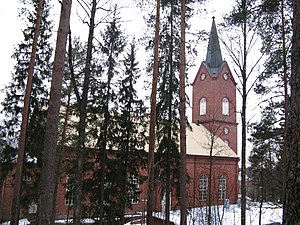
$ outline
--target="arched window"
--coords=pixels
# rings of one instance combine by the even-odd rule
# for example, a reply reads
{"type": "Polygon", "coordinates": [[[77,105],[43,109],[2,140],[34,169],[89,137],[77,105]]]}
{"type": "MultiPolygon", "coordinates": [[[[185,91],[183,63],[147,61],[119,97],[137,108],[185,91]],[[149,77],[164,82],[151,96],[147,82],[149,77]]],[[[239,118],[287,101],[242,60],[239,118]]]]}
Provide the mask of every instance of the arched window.
{"type": "Polygon", "coordinates": [[[221,200],[225,200],[226,198],[226,177],[224,174],[220,176],[219,179],[219,193],[218,193],[220,201],[221,200]]]}
{"type": "Polygon", "coordinates": [[[223,98],[222,103],[222,114],[225,115],[229,115],[229,100],[227,98],[223,98]]]}
{"type": "Polygon", "coordinates": [[[200,115],[205,115],[206,113],[206,102],[207,102],[206,98],[201,98],[200,103],[200,115]]]}
{"type": "Polygon", "coordinates": [[[200,201],[205,201],[207,200],[208,184],[208,179],[207,175],[201,175],[200,178],[200,197],[199,195],[200,201]]]}

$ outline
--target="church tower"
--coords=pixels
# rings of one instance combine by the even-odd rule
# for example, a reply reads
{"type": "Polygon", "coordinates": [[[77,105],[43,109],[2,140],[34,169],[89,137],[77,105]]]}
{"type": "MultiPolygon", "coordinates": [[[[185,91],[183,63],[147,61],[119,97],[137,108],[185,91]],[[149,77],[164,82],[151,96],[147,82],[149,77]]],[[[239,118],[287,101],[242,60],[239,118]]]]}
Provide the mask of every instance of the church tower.
{"type": "Polygon", "coordinates": [[[207,51],[206,60],[202,62],[197,73],[193,83],[192,110],[192,122],[199,124],[203,124],[210,132],[219,137],[233,149],[237,154],[237,133],[236,110],[236,83],[234,80],[227,62],[222,59],[222,56],[216,27],[214,17],[213,18],[207,51]]]}

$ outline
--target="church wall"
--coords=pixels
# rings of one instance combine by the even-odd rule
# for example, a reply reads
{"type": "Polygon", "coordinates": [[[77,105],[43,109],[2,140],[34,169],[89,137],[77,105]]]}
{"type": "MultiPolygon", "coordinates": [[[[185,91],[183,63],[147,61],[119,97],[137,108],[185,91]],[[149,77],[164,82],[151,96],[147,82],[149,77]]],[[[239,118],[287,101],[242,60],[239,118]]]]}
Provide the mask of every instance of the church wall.
{"type": "MultiPolygon", "coordinates": [[[[191,155],[187,155],[187,172],[189,177],[187,186],[188,202],[188,207],[199,207],[207,204],[208,203],[199,201],[199,179],[202,174],[209,174],[209,168],[210,162],[209,157],[191,155]]],[[[227,179],[227,189],[226,194],[229,199],[230,203],[236,203],[237,197],[237,172],[238,158],[218,158],[214,157],[213,162],[213,184],[215,188],[212,191],[212,195],[216,196],[218,184],[215,182],[221,174],[225,174],[227,179]]],[[[2,221],[9,220],[11,206],[11,202],[13,190],[13,172],[11,172],[4,181],[1,187],[1,193],[0,206],[1,212],[0,216],[2,221]]],[[[67,216],[72,217],[73,213],[73,209],[72,206],[68,207],[65,202],[66,188],[66,184],[67,174],[62,173],[59,181],[57,199],[57,218],[67,218],[67,216]]],[[[138,204],[133,204],[132,207],[127,209],[127,214],[132,214],[137,212],[144,213],[147,209],[147,183],[146,181],[140,185],[140,200],[138,204]]],[[[162,211],[161,198],[161,193],[162,187],[159,183],[155,183],[156,188],[155,192],[154,207],[154,211],[162,211]]],[[[175,191],[173,189],[172,194],[171,209],[179,209],[180,204],[177,200],[175,191]]],[[[147,175],[147,171],[142,169],[139,173],[143,176],[147,175]]],[[[215,197],[213,204],[223,204],[223,201],[218,201],[215,197]]],[[[21,217],[28,214],[28,211],[23,210],[21,217]]]]}
{"type": "MultiPolygon", "coordinates": [[[[212,186],[211,194],[212,204],[215,205],[224,204],[223,200],[218,199],[218,181],[221,174],[226,176],[226,198],[233,204],[237,202],[238,192],[237,187],[238,179],[237,175],[238,165],[238,158],[219,158],[213,157],[212,164],[212,186]]],[[[187,169],[189,177],[188,190],[187,192],[189,197],[188,199],[189,207],[196,207],[208,205],[208,201],[200,201],[200,179],[201,175],[207,175],[209,179],[211,163],[210,165],[210,157],[199,156],[195,156],[189,155],[187,158],[187,169]]]]}

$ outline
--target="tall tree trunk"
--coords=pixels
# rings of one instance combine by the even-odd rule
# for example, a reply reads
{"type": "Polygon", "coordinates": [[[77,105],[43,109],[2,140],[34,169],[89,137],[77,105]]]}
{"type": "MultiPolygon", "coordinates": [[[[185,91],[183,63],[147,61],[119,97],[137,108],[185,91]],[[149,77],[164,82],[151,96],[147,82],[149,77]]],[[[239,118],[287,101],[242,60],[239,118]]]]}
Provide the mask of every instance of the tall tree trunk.
{"type": "Polygon", "coordinates": [[[110,119],[109,106],[109,98],[111,86],[111,76],[109,76],[107,93],[106,96],[107,96],[104,114],[104,115],[103,138],[102,143],[100,151],[101,151],[100,160],[100,187],[100,198],[99,203],[100,207],[99,224],[102,225],[104,224],[104,201],[105,183],[106,165],[107,161],[106,163],[107,152],[106,147],[107,149],[107,143],[108,127],[110,119]]]}
{"type": "Polygon", "coordinates": [[[169,225],[170,223],[170,216],[171,204],[170,206],[171,198],[171,167],[171,163],[170,154],[172,150],[171,151],[172,133],[172,106],[173,84],[174,74],[173,61],[174,63],[173,56],[173,23],[174,7],[173,2],[171,2],[170,23],[170,33],[169,52],[170,50],[169,56],[169,60],[170,70],[168,95],[169,95],[168,100],[168,132],[168,141],[166,157],[166,162],[167,166],[166,171],[166,179],[165,192],[166,196],[165,215],[165,225],[169,225]]]}
{"type": "Polygon", "coordinates": [[[185,33],[186,23],[185,19],[186,9],[186,4],[185,0],[181,0],[181,29],[180,52],[180,88],[179,92],[180,98],[180,110],[179,108],[180,116],[180,210],[181,214],[180,223],[182,225],[187,225],[187,200],[186,185],[187,181],[186,166],[186,111],[185,76],[185,33]]]}
{"type": "Polygon", "coordinates": [[[157,86],[158,74],[159,70],[158,59],[159,35],[160,25],[160,0],[157,0],[156,13],[155,33],[154,42],[154,60],[153,77],[152,81],[151,104],[150,121],[149,136],[149,144],[148,167],[148,180],[147,203],[147,225],[153,225],[153,218],[154,200],[154,159],[155,141],[156,131],[155,133],[156,125],[156,104],[157,86]]]}
{"type": "Polygon", "coordinates": [[[86,109],[87,108],[88,96],[90,82],[91,72],[91,66],[93,46],[94,31],[95,27],[95,22],[96,8],[97,4],[96,0],[93,0],[90,21],[89,25],[89,29],[86,58],[85,62],[83,88],[81,100],[78,95],[76,100],[80,103],[79,106],[79,116],[80,114],[79,122],[78,135],[77,158],[77,168],[75,176],[75,193],[74,191],[75,196],[74,203],[75,203],[74,208],[74,225],[80,225],[80,221],[82,216],[82,200],[83,192],[82,194],[83,178],[83,172],[84,174],[83,167],[84,160],[85,138],[85,133],[87,112],[86,109]]]}
{"type": "Polygon", "coordinates": [[[213,182],[212,183],[213,171],[213,157],[214,141],[215,137],[214,133],[216,132],[212,131],[215,129],[210,130],[211,133],[210,138],[211,138],[210,143],[210,147],[209,145],[210,151],[210,158],[209,175],[208,193],[208,215],[207,217],[208,225],[211,225],[212,221],[212,190],[213,190],[212,186],[213,182]]]}
{"type": "Polygon", "coordinates": [[[79,102],[79,116],[80,114],[78,132],[79,134],[77,148],[77,170],[75,176],[75,191],[74,222],[75,225],[80,225],[80,221],[82,216],[82,200],[83,192],[82,194],[83,178],[83,172],[84,174],[83,167],[84,161],[85,139],[85,135],[87,111],[87,107],[89,87],[90,82],[91,70],[91,63],[92,57],[93,43],[95,23],[95,18],[97,2],[96,0],[93,0],[90,21],[89,26],[89,30],[87,48],[87,52],[85,64],[84,75],[83,91],[81,99],[77,97],[79,102]]]}
{"type": "Polygon", "coordinates": [[[300,196],[299,192],[300,188],[300,171],[299,167],[300,163],[300,122],[299,118],[300,114],[300,1],[296,0],[293,0],[293,28],[292,51],[292,56],[291,60],[292,64],[291,86],[290,109],[289,113],[288,132],[287,136],[288,146],[288,159],[286,177],[286,199],[284,205],[284,219],[283,224],[288,225],[293,225],[300,224],[300,196]]]}
{"type": "Polygon", "coordinates": [[[285,31],[286,33],[285,26],[285,20],[284,11],[285,7],[284,0],[282,0],[281,3],[281,19],[282,35],[282,39],[283,59],[283,63],[284,83],[284,133],[283,154],[283,186],[282,190],[283,196],[283,202],[285,201],[286,191],[285,185],[286,179],[285,175],[287,167],[288,152],[287,145],[287,141],[288,121],[289,101],[288,86],[288,76],[287,57],[286,40],[285,31]]]}
{"type": "Polygon", "coordinates": [[[19,144],[18,155],[16,169],[14,185],[14,189],[12,201],[11,216],[10,220],[12,225],[17,225],[19,220],[19,219],[21,188],[23,169],[24,158],[26,145],[26,135],[28,119],[29,115],[30,99],[34,69],[36,55],[38,38],[39,34],[42,14],[43,4],[44,4],[43,0],[40,0],[38,6],[36,24],[34,33],[34,37],[32,45],[32,50],[29,65],[27,82],[24,99],[24,105],[22,115],[21,132],[20,130],[19,144]]]}
{"type": "Polygon", "coordinates": [[[64,120],[62,130],[61,136],[61,140],[59,144],[59,148],[57,154],[56,159],[55,178],[56,180],[53,193],[54,197],[53,208],[52,216],[51,219],[52,225],[54,225],[56,213],[55,214],[57,200],[58,198],[57,199],[58,184],[60,179],[60,175],[61,169],[62,159],[64,155],[64,147],[66,140],[66,136],[67,128],[69,117],[70,105],[71,97],[71,93],[72,85],[68,90],[67,102],[66,109],[64,116],[64,120]]]}
{"type": "Polygon", "coordinates": [[[241,114],[242,124],[242,144],[241,155],[242,159],[241,166],[241,225],[246,225],[246,197],[247,193],[246,178],[246,143],[247,139],[246,134],[246,115],[247,93],[247,74],[246,72],[247,60],[247,11],[246,0],[242,0],[242,7],[243,15],[244,19],[241,25],[242,26],[243,40],[243,65],[241,73],[242,77],[242,110],[241,114]]]}
{"type": "Polygon", "coordinates": [[[55,179],[55,171],[56,153],[58,134],[59,116],[59,112],[61,104],[61,94],[65,59],[67,36],[69,32],[70,17],[71,11],[72,0],[62,0],[60,20],[57,37],[55,54],[52,77],[48,112],[43,155],[43,163],[41,177],[41,189],[40,208],[40,212],[39,225],[43,225],[51,223],[50,219],[53,214],[53,209],[54,195],[53,195],[55,179]]]}

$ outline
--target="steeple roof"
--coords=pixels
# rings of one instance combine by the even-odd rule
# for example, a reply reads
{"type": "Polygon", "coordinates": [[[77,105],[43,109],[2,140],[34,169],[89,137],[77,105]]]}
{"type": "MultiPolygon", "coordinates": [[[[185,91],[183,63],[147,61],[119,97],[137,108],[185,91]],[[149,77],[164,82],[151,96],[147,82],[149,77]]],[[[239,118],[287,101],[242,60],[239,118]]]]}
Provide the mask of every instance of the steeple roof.
{"type": "Polygon", "coordinates": [[[209,39],[209,43],[208,45],[206,58],[205,63],[210,72],[211,76],[217,76],[218,74],[219,69],[221,68],[223,63],[221,51],[219,42],[218,37],[215,21],[215,17],[213,17],[213,18],[210,35],[209,39]]]}

